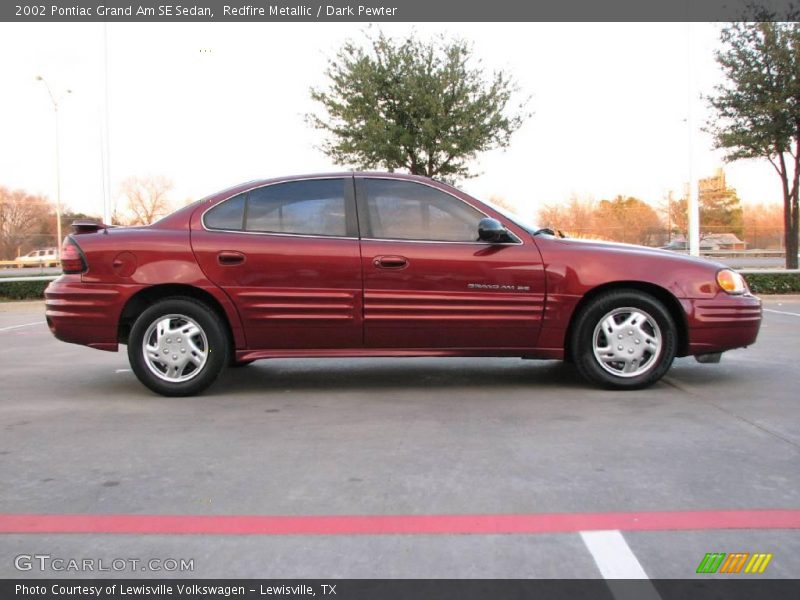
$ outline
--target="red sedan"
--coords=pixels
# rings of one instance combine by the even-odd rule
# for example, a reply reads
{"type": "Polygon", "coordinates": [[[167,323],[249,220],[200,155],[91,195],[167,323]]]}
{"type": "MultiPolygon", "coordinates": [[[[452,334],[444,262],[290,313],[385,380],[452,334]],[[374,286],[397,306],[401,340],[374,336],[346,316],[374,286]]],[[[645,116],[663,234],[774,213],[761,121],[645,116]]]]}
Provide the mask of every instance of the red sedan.
{"type": "Polygon", "coordinates": [[[410,356],[516,356],[524,358],[571,360],[586,379],[603,386],[624,389],[642,388],[660,380],[676,356],[694,355],[702,362],[717,362],[721,352],[754,343],[761,321],[761,301],[750,294],[743,277],[719,264],[643,247],[562,238],[528,226],[446,184],[419,177],[394,174],[350,173],[283,178],[246,183],[210,196],[143,228],[113,228],[90,222],[78,222],[62,247],[63,274],[46,289],[46,319],[57,339],[113,352],[126,343],[130,363],[139,380],[156,393],[173,396],[197,394],[214,382],[224,368],[277,357],[410,356]]]}

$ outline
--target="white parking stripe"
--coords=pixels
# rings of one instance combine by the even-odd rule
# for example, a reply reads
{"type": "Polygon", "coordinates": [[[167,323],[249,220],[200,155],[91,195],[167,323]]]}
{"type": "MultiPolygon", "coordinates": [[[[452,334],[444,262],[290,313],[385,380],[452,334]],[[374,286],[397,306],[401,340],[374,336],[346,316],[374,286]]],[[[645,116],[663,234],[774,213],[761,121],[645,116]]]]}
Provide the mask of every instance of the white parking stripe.
{"type": "Polygon", "coordinates": [[[37,322],[24,324],[11,326],[0,328],[0,332],[5,331],[27,327],[37,325],[43,324],[46,322],[42,321],[37,322]]]}
{"type": "Polygon", "coordinates": [[[592,555],[604,579],[648,579],[648,577],[619,530],[611,531],[585,531],[580,533],[585,544],[592,555]]]}
{"type": "Polygon", "coordinates": [[[796,313],[785,311],[776,310],[772,309],[768,309],[764,308],[763,311],[773,313],[787,315],[800,317],[800,313],[796,313]]]}
{"type": "Polygon", "coordinates": [[[584,543],[591,554],[601,574],[608,582],[609,589],[616,600],[661,600],[659,595],[651,583],[632,585],[626,581],[617,582],[613,580],[649,579],[643,568],[621,534],[617,529],[610,531],[585,531],[580,533],[584,543]]]}

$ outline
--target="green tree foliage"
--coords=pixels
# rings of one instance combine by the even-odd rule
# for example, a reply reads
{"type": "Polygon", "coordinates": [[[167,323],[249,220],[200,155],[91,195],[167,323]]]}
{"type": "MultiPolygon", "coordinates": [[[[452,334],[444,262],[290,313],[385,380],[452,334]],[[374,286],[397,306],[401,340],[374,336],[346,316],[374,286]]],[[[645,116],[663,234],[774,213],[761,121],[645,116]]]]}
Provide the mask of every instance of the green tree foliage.
{"type": "Polygon", "coordinates": [[[780,178],[784,203],[784,230],[787,268],[798,268],[798,226],[800,222],[800,207],[798,203],[800,172],[800,22],[784,23],[765,22],[761,23],[735,23],[723,29],[721,36],[723,47],[715,56],[727,81],[715,88],[714,94],[707,99],[714,113],[706,128],[712,133],[717,147],[726,150],[726,160],[733,161],[742,159],[763,158],[768,160],[780,178]]]}
{"type": "Polygon", "coordinates": [[[700,198],[699,206],[701,233],[733,233],[739,237],[743,236],[743,211],[738,196],[734,193],[726,195],[710,195],[705,198],[700,198]]]}
{"type": "Polygon", "coordinates": [[[367,49],[351,41],[346,43],[329,63],[326,73],[329,83],[328,89],[311,89],[311,97],[324,108],[325,115],[309,114],[307,118],[311,125],[328,133],[328,139],[321,149],[337,163],[364,169],[384,168],[390,171],[405,169],[412,173],[451,180],[471,176],[468,164],[478,153],[508,146],[511,137],[527,117],[524,100],[512,111],[507,110],[518,88],[509,75],[501,71],[486,76],[467,41],[440,39],[425,42],[412,35],[398,42],[380,32],[376,37],[368,37],[367,49]]]}

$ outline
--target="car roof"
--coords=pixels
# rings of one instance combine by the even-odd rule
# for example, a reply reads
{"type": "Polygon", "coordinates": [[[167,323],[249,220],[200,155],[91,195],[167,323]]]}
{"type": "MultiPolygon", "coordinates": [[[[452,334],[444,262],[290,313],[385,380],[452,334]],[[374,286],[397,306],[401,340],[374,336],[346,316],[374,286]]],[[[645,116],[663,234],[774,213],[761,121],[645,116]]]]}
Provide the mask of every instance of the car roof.
{"type": "Polygon", "coordinates": [[[268,185],[296,181],[332,178],[363,177],[411,181],[427,184],[459,197],[466,196],[463,192],[444,182],[424,176],[401,173],[372,171],[342,171],[304,174],[277,177],[266,179],[257,179],[237,184],[210,194],[164,217],[152,225],[156,227],[169,227],[176,223],[182,223],[187,216],[193,214],[199,205],[205,205],[231,198],[241,193],[268,185]]]}
{"type": "Polygon", "coordinates": [[[265,179],[257,179],[232,186],[209,195],[205,200],[213,200],[223,196],[232,196],[242,192],[267,185],[284,182],[331,178],[356,177],[373,177],[387,179],[405,180],[447,186],[443,182],[424,176],[392,172],[366,171],[346,171],[342,172],[333,172],[311,173],[297,175],[283,176],[265,179]]]}

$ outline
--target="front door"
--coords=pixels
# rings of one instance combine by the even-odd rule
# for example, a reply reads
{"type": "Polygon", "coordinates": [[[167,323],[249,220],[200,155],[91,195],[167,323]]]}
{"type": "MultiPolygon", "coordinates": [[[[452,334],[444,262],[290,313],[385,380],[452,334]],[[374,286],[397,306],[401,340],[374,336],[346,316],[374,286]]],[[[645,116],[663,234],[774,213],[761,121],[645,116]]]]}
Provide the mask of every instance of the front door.
{"type": "Polygon", "coordinates": [[[356,183],[364,280],[364,341],[367,348],[515,349],[535,347],[540,327],[544,301],[544,272],[539,252],[530,237],[509,223],[503,223],[519,234],[510,243],[494,244],[477,241],[479,221],[487,215],[463,199],[433,185],[415,181],[373,177],[356,177],[356,183]]]}
{"type": "Polygon", "coordinates": [[[192,247],[206,276],[229,294],[239,310],[249,349],[321,349],[362,347],[361,267],[355,212],[352,177],[301,180],[277,183],[250,190],[216,205],[204,214],[200,227],[192,230],[192,247]]]}

